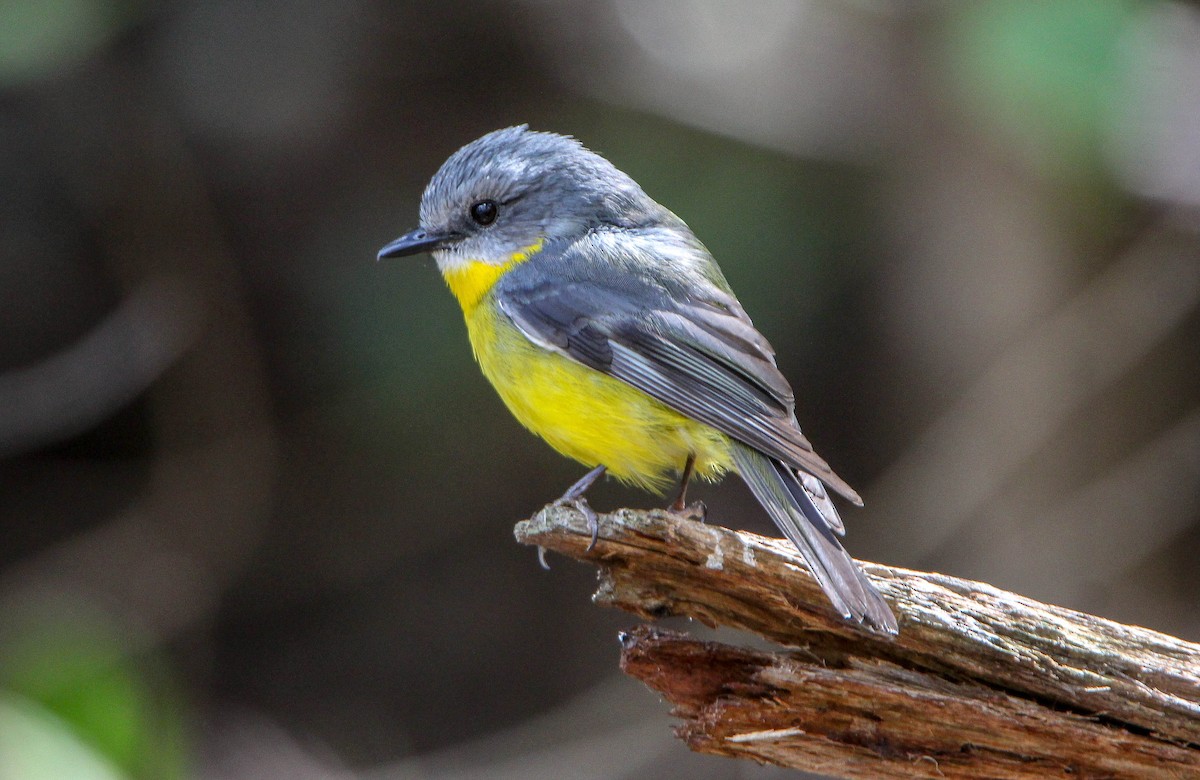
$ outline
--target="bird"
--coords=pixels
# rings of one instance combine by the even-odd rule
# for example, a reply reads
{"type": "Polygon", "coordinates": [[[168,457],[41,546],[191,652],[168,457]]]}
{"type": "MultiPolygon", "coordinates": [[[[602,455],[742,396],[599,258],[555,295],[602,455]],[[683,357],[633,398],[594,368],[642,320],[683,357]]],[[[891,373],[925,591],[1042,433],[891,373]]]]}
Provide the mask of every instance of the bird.
{"type": "Polygon", "coordinates": [[[752,323],[712,255],[680,217],[655,201],[628,175],[572,137],[519,125],[490,132],[453,152],[431,179],[419,202],[419,226],[381,248],[378,260],[429,252],[463,313],[473,354],[482,371],[516,419],[560,453],[590,468],[557,502],[578,506],[587,518],[594,546],[599,522],[586,501],[585,492],[604,473],[637,487],[661,492],[678,474],[681,486],[670,510],[687,514],[686,489],[693,475],[713,481],[735,472],[798,552],[840,616],[875,633],[894,636],[899,630],[891,609],[841,544],[845,529],[829,491],[861,507],[862,499],[815,451],[796,420],[794,391],[777,366],[774,349],[752,323]]]}

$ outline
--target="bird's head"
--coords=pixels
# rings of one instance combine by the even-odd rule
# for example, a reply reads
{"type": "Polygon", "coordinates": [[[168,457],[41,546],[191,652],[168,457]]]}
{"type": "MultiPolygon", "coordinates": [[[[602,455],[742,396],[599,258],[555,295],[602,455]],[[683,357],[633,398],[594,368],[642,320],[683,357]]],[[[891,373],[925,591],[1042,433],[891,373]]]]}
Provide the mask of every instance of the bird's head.
{"type": "Polygon", "coordinates": [[[466,145],[450,156],[426,187],[420,206],[420,226],[384,247],[379,258],[405,256],[429,250],[443,272],[474,261],[502,265],[546,241],[569,239],[604,226],[635,227],[660,218],[664,211],[628,176],[571,137],[532,130],[523,125],[494,131],[466,145]]]}

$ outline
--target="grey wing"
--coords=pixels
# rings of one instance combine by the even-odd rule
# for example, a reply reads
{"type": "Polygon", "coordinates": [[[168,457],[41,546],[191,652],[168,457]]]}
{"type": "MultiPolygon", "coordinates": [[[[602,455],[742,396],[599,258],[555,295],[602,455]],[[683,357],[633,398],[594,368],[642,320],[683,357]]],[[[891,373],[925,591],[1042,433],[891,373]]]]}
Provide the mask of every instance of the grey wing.
{"type": "MultiPolygon", "coordinates": [[[[626,382],[688,416],[705,423],[764,454],[818,478],[804,483],[820,506],[831,508],[821,482],[859,505],[862,499],[813,450],[795,421],[793,391],[776,366],[772,350],[732,295],[713,284],[657,279],[600,265],[589,267],[585,276],[566,254],[561,263],[540,276],[510,273],[498,288],[497,300],[502,310],[530,340],[626,382]]],[[[831,525],[841,533],[841,524],[835,511],[825,512],[831,525]]]]}

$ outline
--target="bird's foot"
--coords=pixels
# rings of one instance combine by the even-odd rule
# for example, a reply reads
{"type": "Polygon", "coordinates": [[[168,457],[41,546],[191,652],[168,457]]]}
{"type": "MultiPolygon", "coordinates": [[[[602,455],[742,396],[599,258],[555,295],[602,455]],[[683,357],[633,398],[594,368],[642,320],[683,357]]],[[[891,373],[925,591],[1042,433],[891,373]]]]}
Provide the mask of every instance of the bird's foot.
{"type": "Polygon", "coordinates": [[[599,529],[599,519],[597,513],[590,506],[584,497],[569,497],[565,495],[552,504],[557,507],[572,508],[584,515],[588,530],[590,534],[590,542],[585,550],[590,553],[595,546],[598,539],[599,529]]]}
{"type": "MultiPolygon", "coordinates": [[[[584,515],[591,537],[586,551],[589,552],[594,548],[598,538],[599,528],[598,514],[592,509],[584,497],[586,491],[606,470],[605,465],[598,465],[573,484],[560,498],[553,502],[553,506],[572,508],[584,515]]],[[[539,559],[545,566],[544,555],[539,554],[539,559]]]]}
{"type": "Polygon", "coordinates": [[[675,503],[668,507],[667,511],[676,516],[685,519],[701,522],[706,522],[707,514],[707,505],[701,500],[697,500],[689,504],[675,503]]]}

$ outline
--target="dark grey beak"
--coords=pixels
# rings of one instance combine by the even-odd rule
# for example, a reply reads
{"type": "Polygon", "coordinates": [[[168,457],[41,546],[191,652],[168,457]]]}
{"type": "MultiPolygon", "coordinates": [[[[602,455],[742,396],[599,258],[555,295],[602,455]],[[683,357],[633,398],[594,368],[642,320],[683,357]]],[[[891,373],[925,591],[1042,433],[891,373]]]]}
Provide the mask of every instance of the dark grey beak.
{"type": "Polygon", "coordinates": [[[460,237],[456,234],[427,232],[424,228],[417,228],[407,233],[386,245],[377,254],[377,260],[413,255],[425,251],[433,250],[460,237]]]}

